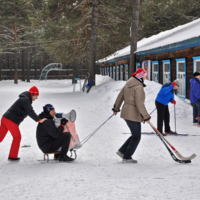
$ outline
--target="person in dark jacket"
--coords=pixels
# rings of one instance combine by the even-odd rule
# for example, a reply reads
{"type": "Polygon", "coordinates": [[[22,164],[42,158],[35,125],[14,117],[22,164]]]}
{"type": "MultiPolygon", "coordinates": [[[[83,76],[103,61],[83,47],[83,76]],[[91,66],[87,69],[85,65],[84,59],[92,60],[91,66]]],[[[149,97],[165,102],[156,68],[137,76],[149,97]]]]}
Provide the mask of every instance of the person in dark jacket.
{"type": "Polygon", "coordinates": [[[61,146],[61,151],[59,157],[57,157],[58,154],[55,155],[54,159],[58,159],[62,162],[72,161],[75,160],[67,156],[67,154],[71,138],[71,134],[68,132],[63,133],[64,127],[68,121],[67,119],[63,118],[59,127],[58,128],[55,126],[54,119],[56,113],[54,107],[50,104],[46,104],[43,108],[44,111],[39,115],[41,119],[46,118],[48,119],[43,123],[42,124],[38,124],[37,128],[36,135],[37,142],[39,147],[43,153],[49,153],[57,151],[61,146]]]}
{"type": "Polygon", "coordinates": [[[160,133],[164,135],[169,134],[175,134],[175,132],[171,131],[170,128],[170,117],[168,105],[169,103],[170,102],[175,105],[176,103],[176,101],[174,99],[174,90],[178,89],[180,85],[180,81],[178,79],[173,82],[164,84],[160,90],[156,98],[155,102],[157,110],[157,128],[160,133]],[[165,133],[163,133],[163,122],[164,120],[165,128],[165,133]]]}
{"type": "Polygon", "coordinates": [[[191,88],[190,89],[190,99],[191,103],[193,106],[193,125],[200,127],[200,121],[199,121],[195,118],[200,117],[200,72],[196,72],[193,74],[193,78],[190,81],[191,88]]]}
{"type": "Polygon", "coordinates": [[[8,159],[12,161],[17,161],[21,159],[18,157],[19,147],[20,147],[21,135],[19,128],[20,123],[28,116],[30,116],[34,121],[42,123],[46,120],[45,118],[41,120],[37,114],[35,113],[31,104],[37,99],[39,95],[39,91],[37,87],[34,86],[30,88],[29,92],[27,91],[19,95],[19,99],[9,108],[3,116],[1,120],[0,131],[0,143],[2,142],[6,135],[9,130],[11,134],[13,138],[13,139],[8,159]]]}

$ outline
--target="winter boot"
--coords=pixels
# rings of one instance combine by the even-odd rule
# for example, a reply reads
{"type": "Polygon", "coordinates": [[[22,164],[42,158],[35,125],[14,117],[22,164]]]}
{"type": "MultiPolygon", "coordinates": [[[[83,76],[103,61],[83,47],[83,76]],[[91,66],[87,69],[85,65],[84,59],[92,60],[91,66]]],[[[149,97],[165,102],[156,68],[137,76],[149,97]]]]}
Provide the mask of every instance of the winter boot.
{"type": "Polygon", "coordinates": [[[62,162],[69,162],[74,161],[74,159],[69,157],[66,155],[64,155],[60,154],[59,161],[62,162]]]}
{"type": "Polygon", "coordinates": [[[60,154],[54,154],[54,160],[59,160],[60,154]]]}
{"type": "Polygon", "coordinates": [[[11,161],[19,161],[21,159],[19,157],[15,158],[8,157],[8,160],[11,161]]]}
{"type": "Polygon", "coordinates": [[[123,154],[119,151],[116,152],[116,153],[119,157],[123,159],[124,154],[123,154]]]}
{"type": "Polygon", "coordinates": [[[166,134],[177,134],[177,133],[170,130],[169,132],[166,132],[166,134]]]}
{"type": "Polygon", "coordinates": [[[123,159],[122,162],[125,163],[135,163],[133,164],[137,163],[137,160],[131,159],[123,159]]]}

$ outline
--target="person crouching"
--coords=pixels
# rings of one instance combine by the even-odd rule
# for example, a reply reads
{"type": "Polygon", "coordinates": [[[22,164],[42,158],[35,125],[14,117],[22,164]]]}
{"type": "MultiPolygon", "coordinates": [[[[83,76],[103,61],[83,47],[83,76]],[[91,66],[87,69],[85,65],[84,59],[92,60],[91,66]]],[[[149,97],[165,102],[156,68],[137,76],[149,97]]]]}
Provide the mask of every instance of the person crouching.
{"type": "Polygon", "coordinates": [[[43,108],[43,112],[39,115],[41,119],[46,118],[48,119],[42,124],[37,125],[36,137],[37,141],[39,147],[43,153],[49,153],[57,151],[61,146],[61,151],[59,157],[57,157],[58,154],[55,155],[54,159],[59,159],[60,162],[66,162],[73,161],[74,159],[67,156],[67,154],[69,147],[71,136],[72,135],[68,132],[64,132],[63,134],[64,127],[68,121],[66,118],[63,118],[59,127],[58,128],[55,126],[54,119],[56,113],[54,107],[50,104],[46,104],[43,108]]]}

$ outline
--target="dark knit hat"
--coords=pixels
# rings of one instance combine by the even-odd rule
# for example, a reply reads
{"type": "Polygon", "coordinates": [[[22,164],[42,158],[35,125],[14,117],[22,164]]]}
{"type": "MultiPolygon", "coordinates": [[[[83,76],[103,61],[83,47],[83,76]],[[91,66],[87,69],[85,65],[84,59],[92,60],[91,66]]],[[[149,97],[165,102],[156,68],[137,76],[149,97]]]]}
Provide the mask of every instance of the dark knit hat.
{"type": "Polygon", "coordinates": [[[34,95],[39,96],[39,91],[37,87],[35,86],[34,86],[30,88],[29,91],[30,95],[34,95]]]}
{"type": "Polygon", "coordinates": [[[193,77],[198,76],[200,75],[200,72],[196,71],[193,75],[193,77]]]}
{"type": "Polygon", "coordinates": [[[45,113],[49,114],[50,111],[55,109],[54,108],[51,104],[46,104],[43,108],[43,109],[45,113]]]}

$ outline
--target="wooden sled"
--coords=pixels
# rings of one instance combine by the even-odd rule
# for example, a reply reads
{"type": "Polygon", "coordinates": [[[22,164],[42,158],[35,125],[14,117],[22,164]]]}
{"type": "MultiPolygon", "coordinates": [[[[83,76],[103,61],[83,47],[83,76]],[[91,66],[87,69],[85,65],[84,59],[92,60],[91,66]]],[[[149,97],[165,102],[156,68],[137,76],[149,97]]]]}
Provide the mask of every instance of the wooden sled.
{"type": "MultiPolygon", "coordinates": [[[[42,161],[48,161],[46,162],[52,161],[56,161],[52,159],[49,159],[49,155],[52,154],[56,155],[54,154],[60,154],[60,151],[56,151],[58,152],[44,153],[44,160],[42,161]]],[[[71,153],[70,157],[75,159],[75,161],[77,157],[76,150],[71,149],[70,152],[71,153]],[[74,158],[73,156],[74,153],[74,158]]]]}

